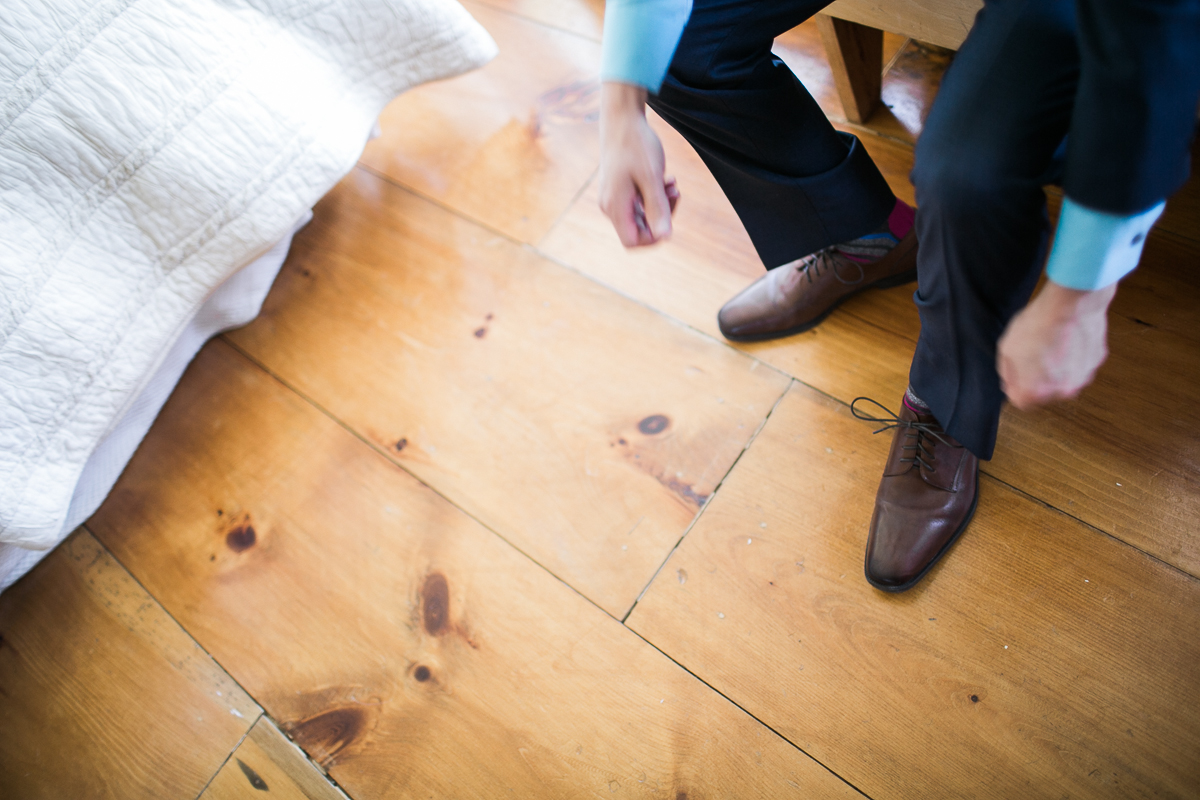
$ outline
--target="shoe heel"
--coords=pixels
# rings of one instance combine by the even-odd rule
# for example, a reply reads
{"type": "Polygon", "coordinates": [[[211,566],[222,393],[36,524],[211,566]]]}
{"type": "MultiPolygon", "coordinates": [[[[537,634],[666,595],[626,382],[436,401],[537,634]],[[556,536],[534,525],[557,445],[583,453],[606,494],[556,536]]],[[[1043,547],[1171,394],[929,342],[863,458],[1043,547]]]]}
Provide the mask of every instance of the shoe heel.
{"type": "Polygon", "coordinates": [[[870,285],[874,288],[889,288],[909,283],[917,279],[917,263],[918,245],[915,235],[915,231],[911,231],[898,243],[891,253],[878,263],[879,270],[885,273],[897,268],[908,267],[902,271],[887,276],[870,285]]]}
{"type": "Polygon", "coordinates": [[[917,270],[915,267],[902,273],[880,280],[873,285],[873,288],[884,289],[891,288],[909,283],[917,280],[917,270]]]}

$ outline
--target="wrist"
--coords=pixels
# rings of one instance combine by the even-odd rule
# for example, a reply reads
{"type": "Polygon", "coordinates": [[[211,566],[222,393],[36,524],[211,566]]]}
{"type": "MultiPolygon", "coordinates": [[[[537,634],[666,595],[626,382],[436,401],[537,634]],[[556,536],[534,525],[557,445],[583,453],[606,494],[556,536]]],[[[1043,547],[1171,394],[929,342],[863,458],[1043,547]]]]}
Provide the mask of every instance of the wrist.
{"type": "Polygon", "coordinates": [[[633,116],[644,117],[645,113],[645,105],[648,94],[647,89],[643,86],[614,81],[604,81],[601,85],[601,96],[600,100],[602,125],[606,120],[611,120],[633,116]]]}
{"type": "Polygon", "coordinates": [[[1051,318],[1064,322],[1094,315],[1104,315],[1116,294],[1117,283],[1096,290],[1083,290],[1066,287],[1049,279],[1036,299],[1051,318]]]}

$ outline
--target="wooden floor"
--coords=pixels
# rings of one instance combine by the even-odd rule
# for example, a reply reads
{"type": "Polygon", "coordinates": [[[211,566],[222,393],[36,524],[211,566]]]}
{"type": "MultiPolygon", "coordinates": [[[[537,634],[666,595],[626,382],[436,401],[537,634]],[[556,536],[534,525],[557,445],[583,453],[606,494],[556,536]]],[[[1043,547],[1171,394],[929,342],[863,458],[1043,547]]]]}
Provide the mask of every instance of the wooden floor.
{"type": "MultiPolygon", "coordinates": [[[[856,297],[814,331],[779,342],[734,347],[717,334],[715,311],[763,269],[728,203],[689,146],[656,120],[683,195],[674,240],[655,250],[626,254],[595,205],[600,0],[489,0],[466,4],[499,42],[502,54],[483,71],[409,92],[383,112],[383,133],[300,233],[259,320],[204,347],[102,510],[0,601],[0,798],[559,798],[1035,798],[1200,797],[1200,425],[1200,182],[1176,196],[1112,309],[1111,360],[1082,399],[1029,415],[1007,410],[995,459],[984,466],[978,515],[961,542],[918,588],[894,597],[873,590],[861,576],[866,529],[888,441],[848,414],[847,401],[860,394],[897,404],[919,327],[910,286],[856,297]]],[[[888,36],[883,110],[859,134],[899,195],[911,201],[911,150],[950,54],[888,36]]],[[[843,117],[813,24],[782,37],[778,49],[835,121],[843,117]]]]}

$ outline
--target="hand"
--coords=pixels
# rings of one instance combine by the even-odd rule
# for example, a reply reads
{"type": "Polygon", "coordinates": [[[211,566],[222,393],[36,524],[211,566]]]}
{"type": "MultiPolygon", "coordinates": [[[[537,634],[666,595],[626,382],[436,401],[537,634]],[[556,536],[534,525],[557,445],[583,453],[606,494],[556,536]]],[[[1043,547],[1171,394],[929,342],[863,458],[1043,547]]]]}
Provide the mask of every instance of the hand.
{"type": "Polygon", "coordinates": [[[1092,381],[1097,370],[1107,357],[1107,310],[1116,292],[1116,284],[1096,291],[1073,290],[1048,280],[1042,291],[1012,319],[998,343],[997,366],[1003,391],[1017,408],[1025,410],[1059,399],[1073,398],[1092,381]]]}
{"type": "Polygon", "coordinates": [[[601,210],[610,218],[621,241],[626,247],[645,246],[664,240],[672,234],[671,217],[680,196],[673,178],[664,177],[665,158],[661,142],[646,121],[644,107],[647,91],[642,87],[613,82],[604,82],[601,91],[599,197],[601,210]]]}

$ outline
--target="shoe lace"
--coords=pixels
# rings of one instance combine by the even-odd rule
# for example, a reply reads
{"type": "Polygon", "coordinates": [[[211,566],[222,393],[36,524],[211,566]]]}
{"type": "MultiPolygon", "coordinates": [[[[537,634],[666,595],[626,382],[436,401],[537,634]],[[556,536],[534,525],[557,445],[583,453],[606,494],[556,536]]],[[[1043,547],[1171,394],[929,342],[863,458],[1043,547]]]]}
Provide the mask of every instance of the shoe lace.
{"type": "Polygon", "coordinates": [[[851,259],[837,259],[833,257],[838,251],[836,245],[819,250],[797,261],[796,266],[797,271],[803,273],[811,283],[826,270],[831,271],[835,278],[844,284],[853,285],[862,282],[865,278],[865,272],[861,264],[851,259]],[[858,276],[851,280],[842,276],[839,270],[841,266],[846,264],[852,265],[858,269],[858,276]]]}
{"type": "Polygon", "coordinates": [[[851,404],[851,412],[858,419],[883,425],[872,433],[876,434],[899,428],[905,429],[906,444],[902,446],[903,451],[912,453],[911,457],[902,457],[899,463],[911,465],[900,472],[887,474],[883,477],[888,477],[903,474],[916,465],[932,472],[935,458],[933,451],[935,441],[950,448],[962,449],[963,445],[957,444],[947,438],[943,429],[936,421],[930,422],[911,421],[903,419],[879,402],[867,397],[856,397],[851,404]],[[856,406],[861,401],[870,402],[887,413],[887,417],[870,416],[856,406]]]}

